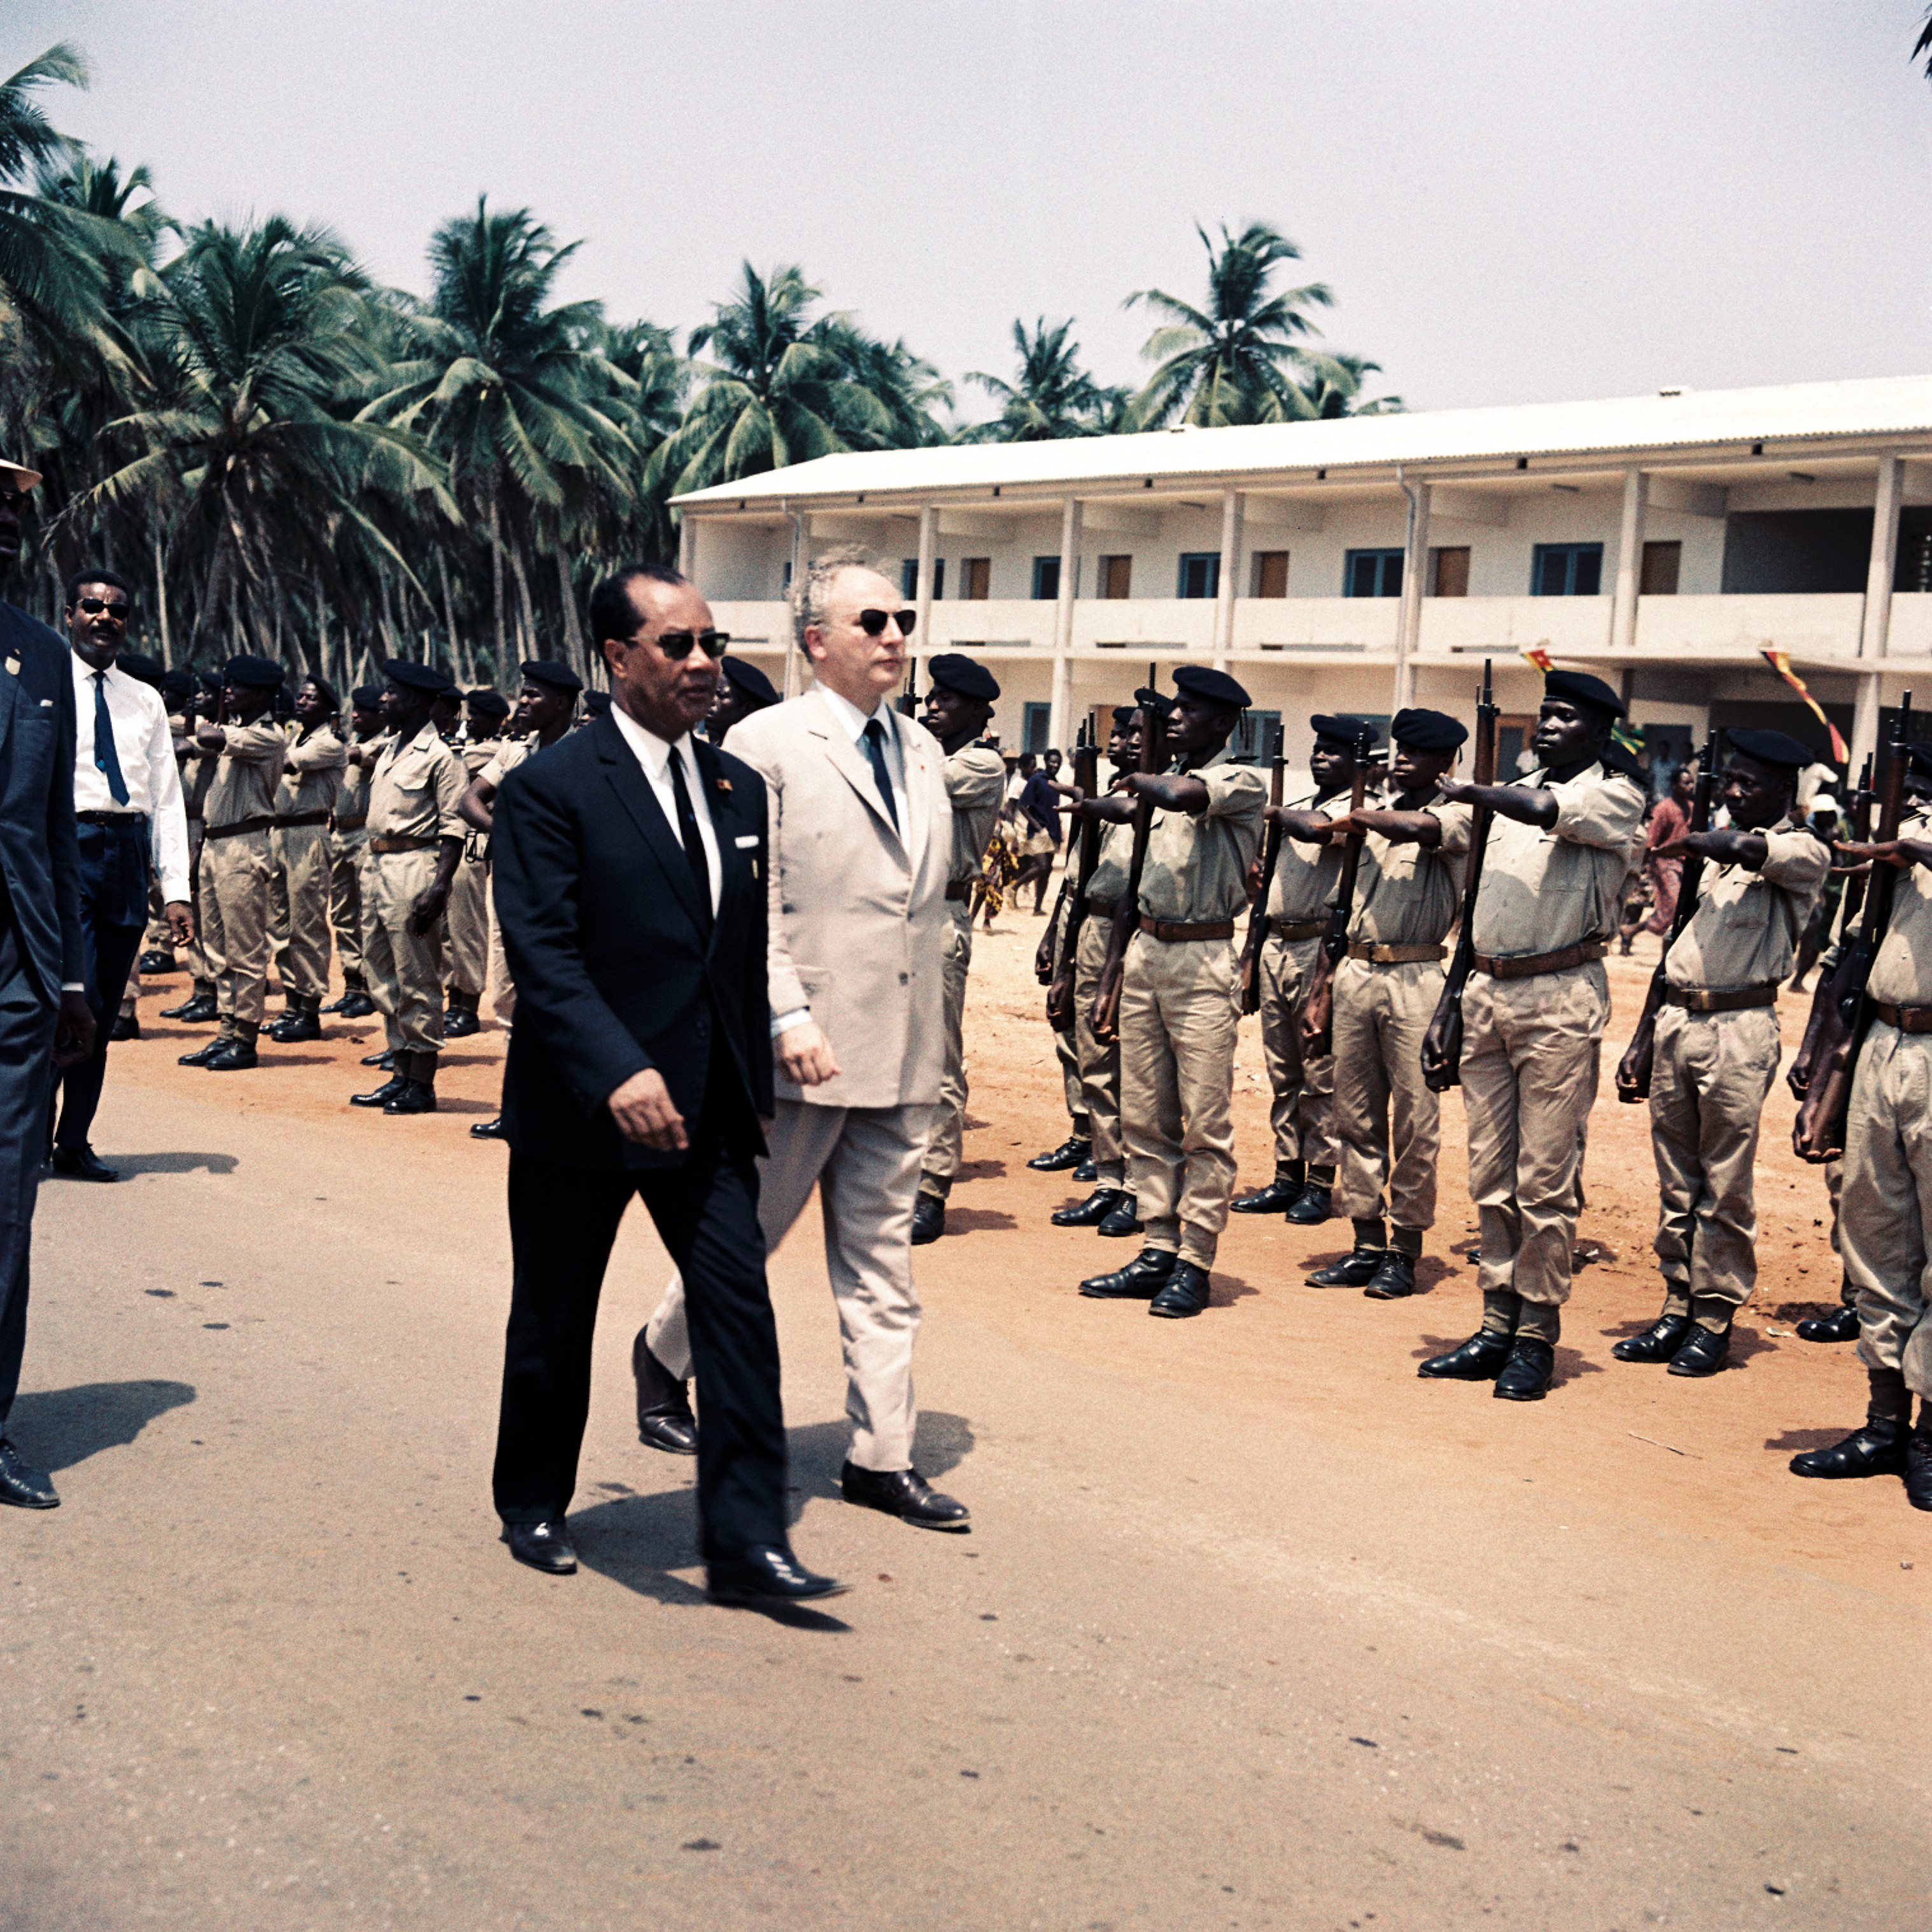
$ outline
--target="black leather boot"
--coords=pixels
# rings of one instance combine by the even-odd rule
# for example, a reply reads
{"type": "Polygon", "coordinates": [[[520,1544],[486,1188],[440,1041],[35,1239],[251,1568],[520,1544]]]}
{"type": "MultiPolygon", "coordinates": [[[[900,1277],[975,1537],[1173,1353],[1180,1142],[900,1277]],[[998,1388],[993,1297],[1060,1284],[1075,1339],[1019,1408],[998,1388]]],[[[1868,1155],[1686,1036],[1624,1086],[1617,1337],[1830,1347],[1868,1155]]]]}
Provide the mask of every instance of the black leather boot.
{"type": "Polygon", "coordinates": [[[1414,1294],[1416,1257],[1391,1248],[1384,1254],[1379,1268],[1363,1290],[1366,1298],[1385,1300],[1404,1298],[1414,1294]]]}
{"type": "Polygon", "coordinates": [[[1514,1339],[1508,1358],[1496,1379],[1492,1394],[1497,1398],[1525,1402],[1544,1400],[1553,1376],[1553,1347],[1547,1341],[1520,1334],[1514,1339]]]}
{"type": "Polygon", "coordinates": [[[1681,1346],[1670,1359],[1668,1372],[1676,1376],[1702,1377],[1716,1374],[1725,1366],[1728,1356],[1730,1335],[1729,1326],[1715,1333],[1699,1323],[1692,1323],[1681,1346]]]}
{"type": "Polygon", "coordinates": [[[1507,1333],[1486,1329],[1480,1330],[1452,1351],[1425,1360],[1418,1366],[1419,1378],[1492,1381],[1500,1372],[1510,1357],[1514,1345],[1514,1336],[1507,1333]]]}
{"type": "Polygon", "coordinates": [[[434,1053],[416,1052],[407,1054],[398,1053],[398,1069],[406,1076],[402,1088],[384,1102],[382,1112],[388,1116],[424,1114],[438,1110],[434,1083],[437,1059],[434,1053]]]}
{"type": "Polygon", "coordinates": [[[189,1024],[205,1024],[218,1018],[218,1005],[213,993],[196,992],[186,1002],[170,1009],[161,1010],[160,1016],[189,1024]]]}
{"type": "Polygon", "coordinates": [[[1209,1306],[1210,1284],[1209,1271],[1195,1263],[1177,1261],[1166,1283],[1154,1297],[1149,1308],[1150,1316],[1181,1319],[1198,1315],[1209,1306]]]}
{"type": "Polygon", "coordinates": [[[393,1049],[386,1049],[374,1054],[363,1057],[358,1063],[362,1066],[393,1070],[396,1056],[393,1049]]]}
{"type": "Polygon", "coordinates": [[[1295,1204],[1306,1185],[1305,1168],[1297,1166],[1276,1176],[1264,1186],[1249,1194],[1236,1198],[1230,1204],[1231,1211],[1252,1214],[1285,1213],[1295,1204]]]}
{"type": "Polygon", "coordinates": [[[1815,1343],[1833,1343],[1857,1341],[1859,1335],[1859,1319],[1856,1306],[1842,1306],[1828,1316],[1808,1318],[1797,1323],[1795,1331],[1798,1338],[1815,1343]]]}
{"type": "Polygon", "coordinates": [[[636,1411],[640,1442],[666,1453],[691,1456],[698,1454],[697,1424],[688,1400],[688,1382],[674,1377],[651,1352],[641,1329],[633,1342],[632,1360],[636,1390],[636,1411]]]}
{"type": "Polygon", "coordinates": [[[1615,1359],[1628,1362],[1654,1364],[1670,1361],[1684,1342],[1691,1324],[1689,1316],[1666,1313],[1661,1315],[1648,1330],[1615,1343],[1610,1352],[1615,1359]]]}
{"type": "Polygon", "coordinates": [[[1320,1287],[1366,1288],[1376,1277],[1389,1256],[1386,1249],[1357,1248],[1342,1261],[1308,1275],[1309,1286],[1320,1287]]]}
{"type": "Polygon", "coordinates": [[[1032,1157],[1025,1163],[1030,1170],[1046,1172],[1059,1172],[1076,1168],[1090,1156],[1091,1150],[1090,1138],[1076,1135],[1070,1137],[1058,1148],[1032,1157]]]}
{"type": "Polygon", "coordinates": [[[1932,1512],[1932,1424],[1928,1424],[1922,1407],[1921,1425],[1905,1438],[1905,1487],[1907,1500],[1914,1508],[1932,1512]]]}
{"type": "Polygon", "coordinates": [[[350,1096],[350,1105],[359,1107],[384,1108],[409,1083],[405,1076],[398,1071],[382,1085],[370,1092],[350,1096]]]}
{"type": "Polygon", "coordinates": [[[1124,1238],[1137,1235],[1143,1231],[1138,1216],[1136,1198],[1130,1192],[1123,1191],[1115,1206],[1096,1226],[1096,1233],[1108,1238],[1124,1238]]]}
{"type": "Polygon", "coordinates": [[[1150,1300],[1166,1283],[1176,1268],[1178,1258],[1173,1252],[1148,1247],[1124,1268],[1085,1280],[1079,1284],[1079,1294],[1091,1298],[1127,1298],[1150,1300]]]}
{"type": "Polygon", "coordinates": [[[926,1245],[941,1238],[945,1232],[946,1201],[941,1197],[922,1191],[917,1196],[910,1238],[910,1245],[926,1245]]]}
{"type": "Polygon", "coordinates": [[[1102,1186],[1078,1205],[1057,1210],[1050,1217],[1052,1225],[1061,1227],[1097,1227],[1117,1207],[1128,1199],[1124,1190],[1115,1186],[1102,1186]]]}
{"type": "Polygon", "coordinates": [[[1308,1168],[1306,1183],[1299,1196],[1286,1210],[1285,1219],[1288,1225],[1302,1226],[1320,1226],[1332,1218],[1331,1192],[1334,1176],[1334,1168],[1312,1164],[1308,1168]]]}
{"type": "Polygon", "coordinates": [[[474,1036],[482,1030],[476,1004],[477,995],[452,994],[444,1017],[444,1033],[446,1039],[461,1039],[474,1036]]]}
{"type": "Polygon", "coordinates": [[[184,1066],[205,1067],[230,1045],[232,1036],[219,1033],[215,1037],[200,1048],[178,1057],[178,1064],[184,1066]]]}
{"type": "Polygon", "coordinates": [[[1788,1466],[1794,1475],[1834,1480],[1904,1473],[1906,1466],[1906,1428],[1903,1420],[1891,1418],[1868,1418],[1864,1424],[1836,1444],[1795,1456],[1788,1466]]]}

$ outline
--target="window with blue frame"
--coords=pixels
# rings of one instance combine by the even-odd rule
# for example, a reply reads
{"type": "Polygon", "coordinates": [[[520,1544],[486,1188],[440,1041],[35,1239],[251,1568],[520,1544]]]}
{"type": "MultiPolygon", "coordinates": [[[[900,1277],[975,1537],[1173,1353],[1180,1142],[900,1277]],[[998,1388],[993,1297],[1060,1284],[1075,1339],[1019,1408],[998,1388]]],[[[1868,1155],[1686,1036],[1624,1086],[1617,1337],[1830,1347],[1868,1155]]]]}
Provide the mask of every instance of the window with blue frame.
{"type": "Polygon", "coordinates": [[[1534,546],[1531,591],[1534,596],[1596,596],[1600,592],[1604,545],[1599,543],[1540,544],[1534,546]]]}
{"type": "Polygon", "coordinates": [[[1051,726],[1051,704],[1046,702],[1027,702],[1023,705],[1021,749],[1040,754],[1049,747],[1051,726]]]}
{"type": "Polygon", "coordinates": [[[1348,597],[1395,597],[1402,594],[1404,554],[1400,548],[1349,550],[1346,554],[1343,595],[1348,597]]]}
{"type": "Polygon", "coordinates": [[[909,602],[914,601],[917,595],[918,562],[916,558],[902,560],[901,596],[909,602]]]}
{"type": "Polygon", "coordinates": [[[1036,556],[1033,560],[1032,577],[1032,596],[1035,601],[1054,601],[1059,596],[1061,559],[1058,556],[1036,556]]]}
{"type": "Polygon", "coordinates": [[[1220,559],[1219,553],[1184,553],[1180,556],[1177,596],[1184,599],[1214,598],[1218,596],[1220,559]]]}

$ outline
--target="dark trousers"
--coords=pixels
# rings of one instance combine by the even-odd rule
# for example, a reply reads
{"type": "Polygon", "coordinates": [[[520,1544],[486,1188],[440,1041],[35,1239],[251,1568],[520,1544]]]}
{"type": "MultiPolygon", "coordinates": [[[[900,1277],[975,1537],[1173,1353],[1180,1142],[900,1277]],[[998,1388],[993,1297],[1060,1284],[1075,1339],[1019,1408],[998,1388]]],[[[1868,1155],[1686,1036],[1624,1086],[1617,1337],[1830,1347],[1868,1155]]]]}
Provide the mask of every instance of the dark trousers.
{"type": "Polygon", "coordinates": [[[786,1458],[778,1348],[758,1222],[755,1136],[748,1114],[742,1131],[725,1132],[701,1120],[680,1168],[643,1172],[578,1169],[512,1152],[508,1196],[514,1271],[493,1490],[498,1514],[509,1524],[563,1520],[574,1491],[590,1400],[593,1330],[602,1283],[620,1222],[634,1193],[641,1198],[686,1287],[694,1369],[704,1394],[697,1476],[704,1556],[707,1563],[733,1559],[756,1545],[789,1547],[785,1513],[786,1458]]]}
{"type": "Polygon", "coordinates": [[[131,820],[124,826],[80,825],[82,931],[84,942],[86,997],[98,1024],[94,1048],[88,1059],[56,1075],[60,1096],[56,1143],[66,1148],[87,1144],[103,1088],[110,1030],[146,928],[148,916],[148,856],[145,824],[131,820]]]}
{"type": "Polygon", "coordinates": [[[56,1007],[41,994],[20,949],[10,916],[0,902],[0,1435],[17,1391],[23,1352],[28,1292],[32,1226],[44,1153],[56,1007]]]}

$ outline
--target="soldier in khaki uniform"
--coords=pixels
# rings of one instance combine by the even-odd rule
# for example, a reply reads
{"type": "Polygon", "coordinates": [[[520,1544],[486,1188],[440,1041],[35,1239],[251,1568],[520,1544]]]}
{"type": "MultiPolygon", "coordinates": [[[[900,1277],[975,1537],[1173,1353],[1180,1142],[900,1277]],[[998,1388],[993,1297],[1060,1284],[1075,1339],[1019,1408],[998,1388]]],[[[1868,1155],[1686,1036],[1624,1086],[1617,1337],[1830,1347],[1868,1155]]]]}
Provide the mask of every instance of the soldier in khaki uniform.
{"type": "MultiPolygon", "coordinates": [[[[1813,831],[1791,820],[1797,776],[1813,754],[1781,732],[1732,730],[1723,791],[1730,828],[1688,836],[1652,850],[1652,860],[1697,854],[1706,862],[1694,915],[1668,950],[1666,999],[1656,1015],[1648,1102],[1661,1203],[1655,1246],[1666,1282],[1664,1312],[1650,1330],[1614,1345],[1612,1355],[1625,1362],[1666,1363],[1677,1376],[1708,1376],[1725,1365],[1734,1312],[1748,1299],[1756,1278],[1754,1172],[1762,1110],[1781,1059],[1777,998],[1829,866],[1828,849],[1813,831]]],[[[1617,1079],[1620,1090],[1634,1090],[1636,1064],[1628,1057],[1617,1079]]]]}
{"type": "Polygon", "coordinates": [[[1335,1075],[1333,1052],[1306,1054],[1302,1044],[1301,1025],[1321,938],[1338,889],[1342,863],[1342,842],[1327,838],[1325,828],[1345,812],[1354,779],[1356,746],[1365,736],[1372,746],[1380,734],[1359,718],[1323,714],[1310,718],[1316,736],[1310,764],[1316,790],[1309,796],[1268,812],[1283,832],[1265,911],[1267,926],[1259,962],[1261,1036],[1270,1088],[1270,1121],[1275,1144],[1275,1174],[1266,1186],[1231,1203],[1232,1212],[1283,1214],[1293,1226],[1321,1226],[1330,1217],[1338,1149],[1331,1119],[1335,1075]]]}
{"type": "Polygon", "coordinates": [[[203,914],[201,886],[206,797],[214,778],[217,760],[191,755],[191,742],[198,720],[214,716],[221,681],[210,673],[195,680],[178,720],[172,718],[177,760],[181,766],[184,803],[189,841],[191,888],[196,907],[195,934],[182,955],[190,980],[190,997],[185,1002],[160,1011],[160,1016],[190,1024],[208,1024],[219,1018],[215,986],[218,964],[211,962],[203,914]]]}
{"type": "Polygon", "coordinates": [[[294,718],[277,790],[271,848],[275,894],[282,908],[286,941],[276,959],[287,1010],[268,1029],[270,1037],[284,1044],[320,1039],[320,1004],[328,989],[331,862],[329,826],[346,768],[346,748],[333,726],[340,700],[325,680],[311,676],[304,680],[294,698],[294,718]]]}
{"type": "Polygon", "coordinates": [[[1178,669],[1168,740],[1175,758],[1167,774],[1129,774],[1101,815],[1124,822],[1142,797],[1155,807],[1138,895],[1138,926],[1127,948],[1120,998],[1121,1113],[1129,1181],[1145,1232],[1142,1252],[1124,1268],[1082,1282],[1082,1295],[1150,1300],[1150,1312],[1174,1318],[1197,1315],[1209,1304],[1210,1272],[1235,1182],[1231,1092],[1236,1033],[1234,916],[1246,904],[1246,883],[1266,806],[1266,788],[1256,770],[1230,760],[1226,743],[1250,699],[1228,674],[1202,666],[1178,669]]]}
{"type": "Polygon", "coordinates": [[[246,1070],[258,1065],[255,1043],[265,1015],[272,865],[269,834],[286,740],[272,716],[274,694],[284,679],[280,668],[258,657],[243,655],[227,663],[215,719],[199,724],[188,746],[190,755],[212,765],[214,775],[204,797],[199,913],[209,967],[214,974],[219,1030],[214,1042],[180,1058],[180,1064],[217,1071],[246,1070]]]}
{"type": "Polygon", "coordinates": [[[944,783],[952,813],[952,848],[946,896],[949,910],[942,963],[946,1042],[938,1104],[933,1110],[910,1238],[914,1246],[929,1243],[944,1234],[946,1203],[960,1163],[968,1088],[962,1019],[972,951],[972,888],[1004,794],[1004,760],[997,749],[980,742],[1000,692],[999,684],[985,668],[962,653],[942,653],[928,662],[931,683],[924,722],[945,752],[944,783]]]}
{"type": "MultiPolygon", "coordinates": [[[[1064,1102],[1070,1120],[1070,1133],[1062,1143],[1028,1159],[1028,1169],[1043,1173],[1072,1171],[1075,1180],[1085,1185],[1096,1179],[1090,1123],[1084,1095],[1077,1039],[1073,1034],[1052,1029],[1052,1036],[1062,1078],[1064,1102]]],[[[1064,960],[1065,940],[1071,921],[1071,893],[1061,896],[1034,956],[1034,973],[1040,985],[1050,986],[1064,960]]],[[[991,911],[986,916],[987,930],[991,930],[991,911]]]]}
{"type": "Polygon", "coordinates": [[[356,688],[351,694],[350,742],[329,827],[328,844],[331,878],[329,915],[345,986],[342,996],[323,1010],[350,1018],[367,1017],[378,1010],[368,992],[363,957],[361,866],[367,841],[366,827],[370,765],[348,754],[358,748],[378,753],[384,733],[380,708],[380,687],[367,686],[356,688]]]}
{"type": "MultiPolygon", "coordinates": [[[[1483,1328],[1459,1348],[1420,1364],[1424,1377],[1492,1381],[1499,1398],[1539,1400],[1547,1391],[1570,1279],[1586,1126],[1598,1087],[1602,1034],[1610,1011],[1607,977],[1600,962],[1640,847],[1643,798],[1636,784],[1603,762],[1622,702],[1606,683],[1586,674],[1551,671],[1532,747],[1543,764],[1520,782],[1483,788],[1445,778],[1439,788],[1453,802],[1490,805],[1494,812],[1474,922],[1475,967],[1464,998],[1461,1077],[1469,1136],[1468,1192],[1479,1212],[1483,1328]]],[[[1425,1052],[1440,1051],[1433,1029],[1425,1052]]]]}
{"type": "Polygon", "coordinates": [[[462,823],[457,810],[466,784],[461,762],[439,735],[430,718],[430,700],[446,686],[442,674],[423,665],[394,658],[386,662],[380,702],[383,722],[393,734],[377,754],[359,746],[352,755],[370,766],[367,844],[362,871],[365,971],[386,1024],[391,1079],[370,1093],[352,1096],[352,1103],[400,1115],[435,1111],[434,1076],[443,1037],[440,922],[462,847],[462,823]]]}
{"type": "Polygon", "coordinates": [[[1847,1112],[1840,1233],[1845,1270],[1858,1296],[1859,1355],[1869,1377],[1867,1421],[1835,1445],[1795,1456],[1789,1466],[1797,1475],[1836,1480],[1902,1473],[1908,1502],[1932,1511],[1932,1312],[1927,1294],[1932,1259],[1927,1236],[1932,1200],[1932,812],[1922,811],[1906,818],[1897,841],[1839,845],[1841,860],[1899,866],[1889,922],[1867,983],[1874,1016],[1859,1051],[1847,1112]],[[1919,1397],[1917,1428],[1910,1428],[1913,1395],[1919,1397]]]}
{"type": "Polygon", "coordinates": [[[1345,1152],[1336,1204],[1354,1223],[1354,1251],[1340,1262],[1310,1276],[1312,1286],[1361,1287],[1370,1298],[1393,1300],[1412,1294],[1425,1232],[1435,1223],[1440,1098],[1423,1079],[1421,1047],[1442,997],[1445,936],[1458,917],[1471,808],[1446,801],[1437,788],[1468,734],[1459,721],[1434,710],[1403,710],[1390,724],[1392,809],[1365,809],[1328,828],[1332,837],[1353,826],[1364,833],[1345,956],[1335,966],[1333,990],[1334,1128],[1345,1152]],[[1390,1224],[1382,1221],[1385,1185],[1390,1224]]]}
{"type": "MultiPolygon", "coordinates": [[[[446,921],[446,992],[445,1036],[452,1039],[471,1036],[480,1030],[479,1009],[488,970],[489,929],[488,838],[472,830],[464,841],[464,853],[452,886],[446,921]]],[[[487,688],[472,692],[466,696],[466,730],[453,748],[465,766],[466,790],[504,748],[510,704],[500,694],[487,688]]]]}

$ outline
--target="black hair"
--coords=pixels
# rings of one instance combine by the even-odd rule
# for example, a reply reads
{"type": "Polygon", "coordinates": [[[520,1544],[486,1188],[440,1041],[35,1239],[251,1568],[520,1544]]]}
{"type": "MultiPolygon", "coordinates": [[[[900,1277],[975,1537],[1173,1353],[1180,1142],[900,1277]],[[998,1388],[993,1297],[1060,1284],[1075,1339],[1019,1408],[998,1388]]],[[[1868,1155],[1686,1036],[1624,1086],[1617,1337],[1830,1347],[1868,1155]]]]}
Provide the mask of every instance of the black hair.
{"type": "Polygon", "coordinates": [[[111,569],[103,568],[86,568],[75,572],[66,580],[63,607],[70,610],[75,604],[82,585],[97,583],[124,592],[132,601],[134,588],[124,578],[111,569]]]}
{"type": "Polygon", "coordinates": [[[639,620],[629,586],[640,579],[674,586],[688,584],[688,580],[668,566],[650,562],[629,562],[622,565],[599,580],[592,590],[587,608],[593,643],[627,640],[638,629],[639,620]]]}

